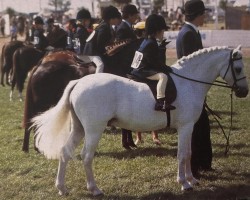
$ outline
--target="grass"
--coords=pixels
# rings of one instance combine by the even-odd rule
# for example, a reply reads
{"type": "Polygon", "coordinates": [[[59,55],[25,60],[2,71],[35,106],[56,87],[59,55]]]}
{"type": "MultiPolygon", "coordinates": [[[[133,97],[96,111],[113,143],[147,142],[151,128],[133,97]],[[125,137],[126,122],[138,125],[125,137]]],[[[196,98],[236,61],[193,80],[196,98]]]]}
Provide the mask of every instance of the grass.
{"type": "MultiPolygon", "coordinates": [[[[196,187],[194,191],[186,193],[180,191],[180,186],[176,183],[177,163],[176,157],[177,149],[177,134],[173,130],[162,132],[159,136],[163,143],[163,146],[157,146],[152,143],[151,134],[143,134],[144,140],[144,144],[140,145],[138,149],[131,151],[124,150],[121,145],[121,135],[108,132],[104,133],[95,156],[94,164],[94,171],[98,186],[104,191],[105,197],[93,198],[86,188],[86,184],[85,175],[80,157],[79,156],[80,147],[77,149],[75,158],[68,165],[66,177],[66,184],[70,192],[69,196],[63,197],[59,196],[55,187],[54,183],[57,171],[57,161],[51,160],[46,160],[44,156],[36,153],[32,148],[33,144],[31,139],[30,154],[23,153],[21,150],[23,135],[23,130],[21,127],[21,123],[23,112],[23,102],[19,102],[16,98],[13,102],[9,102],[8,94],[11,88],[7,87],[0,87],[0,184],[0,200],[16,199],[21,200],[53,200],[57,199],[64,200],[97,199],[111,200],[112,199],[128,200],[139,199],[157,200],[176,199],[216,199],[220,200],[227,199],[237,200],[242,199],[250,199],[250,142],[249,138],[250,134],[249,120],[250,106],[249,96],[244,99],[233,98],[234,107],[233,128],[230,139],[230,150],[227,157],[224,156],[225,140],[217,124],[211,116],[211,133],[213,149],[213,167],[216,171],[202,173],[200,186],[196,187]]],[[[220,114],[222,118],[221,122],[227,132],[230,125],[230,90],[216,87],[212,87],[208,94],[207,100],[210,107],[220,114]]],[[[250,76],[250,58],[244,59],[246,66],[248,81],[250,76]]]]}

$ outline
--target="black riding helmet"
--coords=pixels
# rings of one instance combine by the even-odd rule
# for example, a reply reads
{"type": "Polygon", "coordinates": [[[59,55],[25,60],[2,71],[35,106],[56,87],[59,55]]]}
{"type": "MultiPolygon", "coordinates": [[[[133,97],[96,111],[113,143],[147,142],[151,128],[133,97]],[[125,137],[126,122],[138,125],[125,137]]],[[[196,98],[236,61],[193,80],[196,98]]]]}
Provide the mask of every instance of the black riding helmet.
{"type": "Polygon", "coordinates": [[[34,18],[34,22],[37,26],[39,24],[43,25],[44,23],[43,19],[41,18],[43,17],[38,16],[34,18]]]}
{"type": "Polygon", "coordinates": [[[91,19],[91,15],[89,11],[85,9],[80,9],[82,10],[78,11],[76,18],[76,20],[89,19],[91,19]]]}
{"type": "Polygon", "coordinates": [[[114,18],[121,18],[121,14],[116,7],[112,6],[107,6],[109,7],[105,7],[103,10],[102,15],[102,19],[106,21],[107,21],[114,18]]]}
{"type": "Polygon", "coordinates": [[[155,14],[153,14],[149,16],[146,20],[145,25],[145,29],[146,35],[150,35],[154,34],[158,31],[165,30],[163,29],[168,30],[169,28],[166,24],[165,20],[162,16],[155,14]]]}

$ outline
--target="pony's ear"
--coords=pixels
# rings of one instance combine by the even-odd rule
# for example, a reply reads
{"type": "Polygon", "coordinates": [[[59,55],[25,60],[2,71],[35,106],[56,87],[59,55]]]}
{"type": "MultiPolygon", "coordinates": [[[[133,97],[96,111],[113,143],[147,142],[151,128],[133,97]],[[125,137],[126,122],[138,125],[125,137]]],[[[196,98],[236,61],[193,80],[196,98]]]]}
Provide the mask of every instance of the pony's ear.
{"type": "Polygon", "coordinates": [[[238,55],[239,53],[241,56],[241,45],[240,45],[235,49],[233,51],[232,58],[236,58],[238,55]]]}

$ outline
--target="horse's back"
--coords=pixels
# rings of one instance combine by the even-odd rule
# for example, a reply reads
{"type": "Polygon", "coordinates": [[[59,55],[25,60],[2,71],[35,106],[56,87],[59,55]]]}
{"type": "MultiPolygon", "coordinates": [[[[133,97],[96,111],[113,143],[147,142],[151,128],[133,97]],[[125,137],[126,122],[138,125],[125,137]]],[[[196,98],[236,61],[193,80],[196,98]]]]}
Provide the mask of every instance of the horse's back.
{"type": "Polygon", "coordinates": [[[82,120],[83,125],[86,123],[96,123],[100,121],[105,122],[112,121],[112,124],[122,128],[126,128],[132,130],[148,130],[147,125],[140,123],[145,120],[153,123],[158,128],[158,124],[162,123],[158,116],[165,116],[165,113],[154,111],[154,106],[155,100],[152,93],[147,85],[142,83],[136,82],[132,80],[111,74],[99,73],[100,74],[89,75],[80,79],[71,94],[70,100],[73,106],[75,112],[79,119],[82,120]],[[133,124],[137,124],[134,128],[133,124]],[[152,117],[153,115],[158,117],[152,117]]]}

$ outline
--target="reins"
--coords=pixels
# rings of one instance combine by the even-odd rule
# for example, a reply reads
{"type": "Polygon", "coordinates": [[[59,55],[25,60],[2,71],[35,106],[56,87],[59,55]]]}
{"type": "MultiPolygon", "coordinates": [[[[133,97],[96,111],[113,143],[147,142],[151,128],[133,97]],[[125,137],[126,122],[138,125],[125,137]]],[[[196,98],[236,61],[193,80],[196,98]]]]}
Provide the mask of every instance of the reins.
{"type": "Polygon", "coordinates": [[[183,76],[172,71],[170,72],[168,72],[175,75],[181,78],[191,81],[200,83],[204,84],[217,86],[221,87],[230,88],[234,88],[231,86],[227,85],[227,83],[220,81],[214,81],[221,84],[212,83],[203,81],[190,78],[183,76]]]}
{"type": "Polygon", "coordinates": [[[231,102],[230,121],[230,125],[229,132],[227,135],[224,130],[224,129],[219,120],[221,117],[217,114],[210,108],[208,106],[206,102],[204,103],[206,108],[216,121],[221,129],[226,140],[226,145],[224,155],[226,156],[229,151],[229,143],[230,135],[232,130],[233,124],[233,99],[232,94],[233,89],[237,88],[237,81],[241,80],[246,78],[246,76],[243,77],[238,79],[236,77],[235,72],[233,68],[233,62],[242,59],[242,57],[234,58],[233,57],[233,49],[230,53],[230,57],[227,69],[223,77],[223,80],[228,72],[230,68],[231,70],[234,81],[234,82],[232,86],[227,85],[227,83],[226,82],[218,81],[216,80],[217,83],[212,83],[194,79],[184,76],[183,76],[172,71],[168,72],[178,77],[191,81],[203,84],[211,85],[220,87],[229,88],[231,89],[230,98],[231,102]]]}

